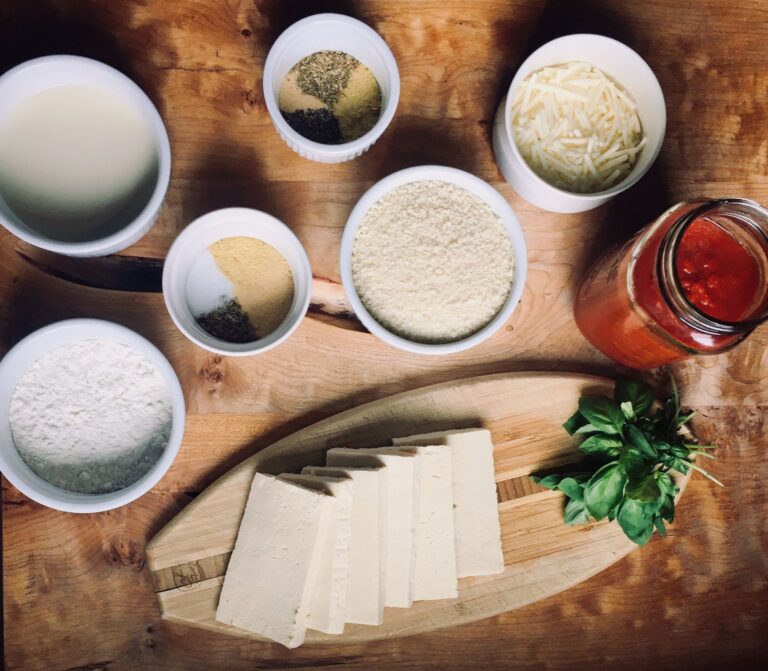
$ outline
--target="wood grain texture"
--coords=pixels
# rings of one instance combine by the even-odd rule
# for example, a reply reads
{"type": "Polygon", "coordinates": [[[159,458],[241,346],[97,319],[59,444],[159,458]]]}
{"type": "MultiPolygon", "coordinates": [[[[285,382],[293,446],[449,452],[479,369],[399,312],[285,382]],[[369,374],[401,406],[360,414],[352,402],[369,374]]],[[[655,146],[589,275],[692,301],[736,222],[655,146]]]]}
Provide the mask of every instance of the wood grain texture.
{"type": "Polygon", "coordinates": [[[105,60],[135,79],[157,104],[169,129],[174,160],[170,190],[155,229],[117,261],[62,262],[0,233],[0,352],[40,325],[71,316],[107,317],[144,333],[168,355],[180,376],[190,411],[185,442],[171,470],[152,492],[122,510],[78,517],[45,510],[3,484],[4,655],[8,669],[240,669],[338,666],[345,669],[588,668],[696,668],[754,667],[768,654],[768,542],[765,447],[768,442],[768,330],[764,326],[732,352],[675,366],[687,400],[704,414],[697,430],[722,445],[712,469],[728,486],[721,491],[694,477],[669,541],[655,540],[594,578],[561,594],[505,615],[427,635],[292,651],[161,621],[144,555],[145,542],[206,486],[247,456],[304,426],[362,403],[426,385],[479,374],[531,369],[613,374],[618,370],[585,342],[572,322],[573,293],[585,268],[606,245],[626,237],[672,203],[694,195],[738,195],[768,202],[768,53],[768,8],[763,0],[686,2],[610,0],[442,0],[318,1],[128,0],[4,0],[0,5],[0,70],[46,53],[78,53],[105,60]],[[337,249],[346,215],[367,187],[393,170],[422,163],[444,163],[469,170],[494,184],[517,210],[529,248],[529,280],[521,304],[503,331],[474,351],[438,359],[405,354],[381,345],[345,316],[338,290],[337,249]],[[612,203],[591,213],[569,216],[544,213],[521,200],[504,183],[493,161],[489,127],[496,107],[524,55],[552,36],[582,31],[606,33],[634,47],[654,68],[667,98],[668,131],[657,165],[641,183],[612,203]],[[243,362],[207,355],[177,334],[156,292],[157,266],[177,233],[198,214],[228,205],[257,206],[284,220],[306,244],[316,276],[316,308],[291,339],[274,352],[243,362]],[[402,97],[394,123],[370,152],[352,163],[327,167],[306,162],[285,147],[271,126],[261,96],[260,76],[267,49],[282,29],[303,15],[328,9],[354,14],[381,32],[394,51],[402,74],[402,97]]]}
{"type": "MultiPolygon", "coordinates": [[[[602,524],[573,527],[563,525],[563,496],[525,484],[530,473],[574,462],[577,440],[563,436],[562,418],[569,415],[582,395],[592,393],[612,394],[612,382],[592,376],[549,373],[513,373],[477,377],[440,384],[384,398],[340,414],[299,431],[248,458],[210,486],[167,525],[146,546],[147,565],[152,574],[163,618],[224,633],[263,640],[258,636],[216,622],[215,615],[227,560],[235,543],[254,473],[294,472],[306,465],[323,464],[326,450],[332,447],[371,447],[389,445],[392,438],[441,430],[481,427],[490,430],[494,446],[495,480],[503,486],[499,489],[501,533],[506,569],[501,575],[469,578],[459,581],[459,596],[455,599],[417,602],[411,609],[386,609],[382,626],[348,625],[341,637],[309,632],[306,644],[336,645],[411,635],[480,620],[546,598],[598,573],[636,548],[616,525],[602,524]]],[[[683,490],[689,478],[680,478],[679,485],[683,490]]]]}

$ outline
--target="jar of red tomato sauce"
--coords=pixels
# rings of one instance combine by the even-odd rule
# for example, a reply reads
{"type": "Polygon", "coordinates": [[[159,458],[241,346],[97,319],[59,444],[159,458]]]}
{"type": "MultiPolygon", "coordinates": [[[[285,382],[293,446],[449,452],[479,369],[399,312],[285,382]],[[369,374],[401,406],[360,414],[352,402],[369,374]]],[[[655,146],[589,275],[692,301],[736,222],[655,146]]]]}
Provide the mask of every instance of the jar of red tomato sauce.
{"type": "Polygon", "coordinates": [[[575,303],[575,316],[578,327],[589,341],[609,357],[629,367],[647,369],[695,355],[719,353],[733,347],[768,317],[768,210],[755,202],[741,199],[689,201],[673,206],[624,245],[608,251],[594,264],[581,284],[575,303]]]}

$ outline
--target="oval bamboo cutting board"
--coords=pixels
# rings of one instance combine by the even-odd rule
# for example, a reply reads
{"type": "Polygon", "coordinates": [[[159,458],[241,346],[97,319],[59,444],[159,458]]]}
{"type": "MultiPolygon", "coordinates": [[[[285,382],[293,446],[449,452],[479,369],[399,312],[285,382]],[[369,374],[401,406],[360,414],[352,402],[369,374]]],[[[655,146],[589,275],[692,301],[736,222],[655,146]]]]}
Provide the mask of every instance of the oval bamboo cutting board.
{"type": "Polygon", "coordinates": [[[260,637],[216,622],[214,617],[223,578],[255,470],[270,473],[297,471],[306,464],[323,464],[325,450],[335,446],[368,447],[387,445],[392,437],[449,429],[484,427],[492,432],[503,546],[506,569],[501,575],[461,579],[457,599],[418,602],[410,609],[387,608],[382,626],[349,625],[340,637],[308,631],[307,644],[371,640],[418,633],[482,619],[537,601],[573,586],[608,567],[636,547],[615,524],[601,523],[569,528],[563,524],[563,495],[533,485],[527,475],[541,469],[571,463],[578,458],[575,448],[578,443],[562,429],[562,422],[571,415],[583,393],[612,393],[612,382],[603,378],[575,374],[513,373],[479,377],[436,385],[392,396],[346,411],[304,429],[253,455],[211,485],[149,542],[146,555],[164,618],[255,639],[260,637]]]}

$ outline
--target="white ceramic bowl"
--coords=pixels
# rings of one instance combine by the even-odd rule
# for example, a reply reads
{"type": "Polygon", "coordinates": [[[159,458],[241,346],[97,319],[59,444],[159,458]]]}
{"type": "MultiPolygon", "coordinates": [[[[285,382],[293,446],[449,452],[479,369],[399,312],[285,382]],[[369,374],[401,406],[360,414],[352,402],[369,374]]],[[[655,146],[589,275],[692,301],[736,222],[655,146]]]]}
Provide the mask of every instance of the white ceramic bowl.
{"type": "Polygon", "coordinates": [[[312,272],[308,258],[302,244],[287,226],[274,217],[261,211],[244,208],[227,208],[203,215],[185,228],[172,245],[165,261],[163,273],[163,292],[167,308],[175,324],[192,342],[209,351],[226,356],[246,356],[265,352],[279,345],[293,333],[305,316],[311,298],[312,282],[312,272]],[[222,239],[237,236],[253,237],[266,242],[283,255],[292,271],[294,283],[294,298],[288,313],[278,328],[266,337],[250,343],[230,343],[213,336],[198,325],[189,304],[189,277],[200,255],[212,244],[222,239]]]}
{"type": "Polygon", "coordinates": [[[493,146],[498,165],[506,180],[524,199],[545,210],[563,213],[580,212],[596,208],[634,184],[648,171],[660,152],[666,128],[666,108],[662,90],[652,70],[638,54],[620,42],[604,36],[588,34],[574,34],[550,41],[532,53],[519,68],[504,99],[498,108],[493,129],[493,146]],[[511,124],[511,108],[516,90],[529,74],[544,67],[572,61],[585,61],[597,67],[627,90],[636,102],[640,119],[647,141],[632,170],[623,181],[606,190],[589,194],[574,193],[554,187],[536,174],[524,160],[513,139],[511,124]]]}
{"type": "Polygon", "coordinates": [[[372,29],[360,21],[344,15],[326,13],[308,17],[297,22],[284,31],[276,41],[268,53],[263,74],[263,87],[265,102],[273,123],[281,137],[292,150],[305,158],[324,163],[338,163],[356,158],[369,149],[384,132],[394,117],[400,95],[400,78],[396,61],[386,42],[372,29]],[[380,85],[382,96],[382,111],[377,123],[364,135],[353,141],[337,145],[328,145],[308,140],[288,125],[280,111],[278,103],[279,89],[287,73],[301,59],[315,52],[323,50],[342,51],[354,57],[369,68],[380,85]]]}
{"type": "Polygon", "coordinates": [[[66,512],[87,513],[101,512],[122,506],[138,498],[154,487],[167,471],[176,457],[183,438],[186,412],[183,392],[174,370],[164,355],[148,340],[126,327],[111,322],[93,319],[71,319],[46,326],[26,337],[13,347],[0,362],[0,472],[20,491],[31,499],[43,505],[66,512]],[[140,353],[152,362],[164,379],[172,400],[172,428],[166,448],[154,466],[138,481],[120,490],[105,494],[88,494],[71,492],[52,485],[35,474],[19,455],[13,440],[9,419],[10,401],[17,383],[35,361],[54,348],[73,342],[94,339],[106,340],[125,345],[140,353]]]}
{"type": "Polygon", "coordinates": [[[158,111],[143,91],[125,75],[101,62],[77,56],[60,55],[39,58],[23,63],[0,76],[0,123],[22,100],[48,89],[65,85],[90,86],[108,91],[123,98],[132,104],[144,118],[152,132],[157,154],[158,168],[154,190],[143,208],[133,221],[103,238],[79,242],[66,242],[46,237],[24,223],[6,204],[0,196],[0,224],[21,239],[37,247],[69,256],[82,257],[104,256],[121,250],[133,244],[146,234],[154,224],[168,187],[171,165],[171,154],[168,136],[158,111]]]}
{"type": "Polygon", "coordinates": [[[527,272],[527,252],[523,232],[516,215],[507,201],[488,183],[465,171],[443,166],[426,165],[405,169],[394,173],[374,184],[359,200],[349,216],[343,233],[340,252],[340,272],[344,289],[356,315],[369,331],[384,342],[403,350],[419,354],[438,355],[451,354],[468,349],[486,340],[502,327],[509,318],[519,302],[524,288],[527,272]],[[376,320],[363,304],[357,292],[352,275],[352,252],[354,240],[365,215],[372,205],[391,190],[409,182],[432,180],[447,182],[462,187],[483,200],[501,219],[510,238],[514,259],[514,276],[508,297],[501,309],[491,321],[479,330],[466,338],[454,342],[435,344],[414,342],[389,331],[376,320]]]}

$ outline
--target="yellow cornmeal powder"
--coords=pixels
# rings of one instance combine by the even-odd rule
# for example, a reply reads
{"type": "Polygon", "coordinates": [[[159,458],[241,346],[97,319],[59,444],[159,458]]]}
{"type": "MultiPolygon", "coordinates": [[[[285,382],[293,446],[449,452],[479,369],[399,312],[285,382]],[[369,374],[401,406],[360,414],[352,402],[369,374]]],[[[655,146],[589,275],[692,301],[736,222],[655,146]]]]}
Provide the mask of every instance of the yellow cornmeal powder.
{"type": "Polygon", "coordinates": [[[258,337],[265,337],[274,331],[284,319],[292,304],[294,293],[294,283],[291,269],[283,256],[270,245],[256,238],[237,236],[223,239],[208,247],[220,270],[235,286],[235,297],[247,314],[258,337]]]}

